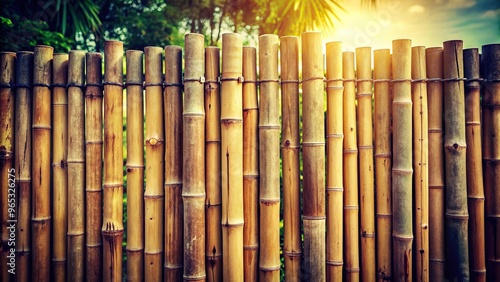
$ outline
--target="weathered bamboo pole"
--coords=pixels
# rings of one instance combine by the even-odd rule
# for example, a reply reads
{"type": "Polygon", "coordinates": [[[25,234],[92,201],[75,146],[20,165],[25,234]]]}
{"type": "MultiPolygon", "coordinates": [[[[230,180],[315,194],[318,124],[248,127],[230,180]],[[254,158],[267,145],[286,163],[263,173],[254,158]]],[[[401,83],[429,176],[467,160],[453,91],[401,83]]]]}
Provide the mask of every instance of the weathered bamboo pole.
{"type": "Polygon", "coordinates": [[[342,66],[344,94],[343,101],[343,132],[344,136],[343,145],[343,162],[344,208],[344,224],[343,229],[345,241],[344,240],[345,252],[344,262],[345,277],[346,281],[359,281],[360,270],[359,265],[359,233],[358,218],[359,214],[358,195],[358,160],[356,114],[355,93],[355,85],[354,56],[354,52],[343,52],[342,66]]]}
{"type": "Polygon", "coordinates": [[[243,185],[244,196],[243,198],[244,216],[243,238],[244,258],[244,279],[247,281],[254,281],[258,280],[259,270],[259,179],[259,137],[258,131],[259,115],[259,110],[257,94],[256,51],[255,47],[243,47],[243,56],[242,61],[244,82],[242,87],[243,103],[243,185]]]}
{"type": "Polygon", "coordinates": [[[177,46],[165,46],[165,78],[164,101],[165,141],[166,146],[165,153],[165,229],[164,235],[165,237],[164,274],[165,281],[181,281],[183,273],[183,217],[182,194],[182,83],[182,48],[177,46]]]}
{"type": "Polygon", "coordinates": [[[123,61],[123,43],[119,41],[105,41],[104,46],[105,61],[104,88],[104,182],[103,186],[104,194],[103,224],[102,228],[103,246],[103,279],[106,281],[115,281],[117,282],[122,280],[122,251],[123,229],[123,119],[123,94],[122,83],[123,61]]]}
{"type": "Polygon", "coordinates": [[[428,175],[428,111],[426,81],[425,47],[422,46],[412,47],[412,53],[411,74],[413,82],[411,87],[413,106],[413,157],[415,208],[414,209],[415,219],[414,226],[416,235],[415,246],[415,252],[416,268],[415,275],[417,281],[429,281],[429,232],[428,228],[429,222],[429,198],[428,175]]]}
{"type": "Polygon", "coordinates": [[[304,278],[313,281],[326,281],[325,225],[326,221],[325,210],[325,145],[324,122],[324,77],[321,32],[304,32],[302,36],[302,50],[308,50],[302,53],[302,59],[303,69],[302,73],[303,93],[303,140],[302,144],[303,160],[303,193],[304,197],[303,201],[304,247],[304,278]]]}
{"type": "Polygon", "coordinates": [[[143,80],[143,51],[133,50],[126,50],[127,110],[127,162],[126,166],[127,178],[127,267],[127,281],[142,281],[144,278],[144,169],[144,121],[143,80]]]}
{"type": "Polygon", "coordinates": [[[484,203],[485,199],[484,195],[482,157],[480,94],[480,68],[479,53],[476,47],[471,49],[465,49],[463,53],[464,61],[464,75],[467,79],[464,84],[465,90],[465,104],[466,138],[467,147],[466,156],[467,186],[468,202],[468,208],[470,216],[469,223],[469,252],[471,279],[473,281],[486,281],[485,240],[484,203]]]}
{"type": "Polygon", "coordinates": [[[412,123],[411,78],[411,40],[405,39],[393,40],[392,70],[394,99],[392,108],[393,116],[393,155],[392,181],[393,191],[392,195],[393,219],[393,267],[394,279],[397,281],[412,281],[412,243],[413,239],[412,222],[412,176],[413,172],[412,167],[412,123]]]}
{"type": "Polygon", "coordinates": [[[485,86],[483,100],[483,156],[484,178],[486,205],[486,222],[485,226],[486,240],[486,247],[487,281],[495,281],[500,275],[500,240],[500,164],[500,102],[500,44],[491,44],[482,46],[482,54],[481,59],[482,73],[485,80],[485,86]]]}
{"type": "Polygon", "coordinates": [[[158,281],[162,279],[163,244],[162,239],[164,220],[163,216],[164,212],[164,189],[163,185],[164,181],[164,132],[163,119],[158,117],[163,117],[162,84],[162,48],[149,46],[144,48],[145,60],[145,70],[146,130],[145,134],[146,160],[146,165],[145,170],[146,180],[144,196],[145,237],[144,250],[144,267],[145,281],[158,281]]]}
{"type": "Polygon", "coordinates": [[[205,256],[205,200],[206,196],[205,185],[205,129],[204,78],[205,68],[204,35],[191,33],[185,35],[185,69],[184,88],[185,92],[183,108],[183,183],[182,194],[184,209],[184,281],[206,281],[205,256]]]}
{"type": "Polygon", "coordinates": [[[210,46],[205,48],[205,75],[206,79],[205,84],[205,145],[206,160],[205,167],[206,197],[205,203],[206,225],[206,262],[207,281],[213,282],[222,281],[222,234],[220,222],[221,222],[221,162],[220,109],[220,91],[218,79],[220,74],[220,49],[216,47],[210,46]]]}
{"type": "Polygon", "coordinates": [[[51,179],[50,169],[51,165],[50,161],[51,143],[51,93],[50,86],[52,74],[53,47],[39,45],[35,46],[34,53],[33,96],[32,149],[33,154],[32,157],[32,223],[32,276],[37,278],[38,281],[50,281],[51,225],[50,187],[51,179]]]}
{"type": "Polygon", "coordinates": [[[466,168],[466,146],[465,119],[464,96],[463,79],[463,52],[462,50],[463,42],[459,40],[447,41],[443,43],[444,89],[444,141],[446,192],[446,209],[445,213],[446,223],[446,239],[447,275],[450,280],[468,281],[469,277],[468,237],[468,222],[466,168]]]}
{"type": "Polygon", "coordinates": [[[85,96],[86,104],[85,125],[86,149],[85,147],[86,178],[86,253],[86,277],[88,281],[97,281],[102,279],[102,238],[101,231],[103,219],[102,218],[103,205],[102,196],[103,192],[102,187],[102,170],[103,166],[102,157],[103,138],[102,123],[103,107],[102,102],[103,98],[102,91],[102,53],[88,52],[86,55],[86,91],[85,96]]]}
{"type": "Polygon", "coordinates": [[[327,92],[327,127],[326,131],[327,145],[327,172],[326,193],[327,215],[327,236],[326,261],[327,281],[343,281],[343,275],[343,191],[343,171],[342,166],[343,158],[343,112],[342,108],[343,102],[342,69],[342,42],[331,42],[326,44],[326,76],[327,84],[326,88],[327,92]]]}
{"type": "Polygon", "coordinates": [[[427,85],[428,107],[428,118],[429,156],[433,156],[429,160],[428,164],[429,170],[429,276],[438,281],[444,281],[445,277],[445,258],[444,199],[445,195],[444,190],[444,158],[443,137],[443,83],[441,80],[443,76],[443,51],[441,47],[426,48],[426,69],[428,81],[427,85]]]}
{"type": "Polygon", "coordinates": [[[222,34],[222,50],[221,105],[221,127],[222,189],[222,218],[223,256],[223,281],[243,281],[244,274],[243,267],[243,225],[244,221],[243,204],[243,139],[242,92],[242,39],[240,35],[233,33],[222,34]]]}
{"type": "Polygon", "coordinates": [[[299,38],[295,36],[285,36],[280,38],[281,76],[282,133],[281,148],[282,157],[283,197],[284,240],[283,253],[284,259],[285,277],[286,281],[301,281],[301,260],[302,256],[301,235],[301,223],[300,184],[300,169],[299,162],[300,152],[299,109],[299,73],[298,69],[299,59],[299,38]]]}

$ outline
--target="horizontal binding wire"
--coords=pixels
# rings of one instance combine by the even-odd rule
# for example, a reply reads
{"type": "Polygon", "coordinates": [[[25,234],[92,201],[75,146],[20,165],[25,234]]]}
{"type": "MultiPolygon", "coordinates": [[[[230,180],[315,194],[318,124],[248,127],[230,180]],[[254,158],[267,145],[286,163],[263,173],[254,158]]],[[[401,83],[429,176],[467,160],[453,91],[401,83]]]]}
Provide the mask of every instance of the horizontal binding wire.
{"type": "Polygon", "coordinates": [[[281,80],[280,84],[281,82],[281,84],[294,83],[299,84],[300,82],[300,80],[281,80]]]}
{"type": "Polygon", "coordinates": [[[382,78],[380,79],[373,79],[374,84],[375,83],[390,82],[391,82],[391,80],[387,78],[382,79],[382,78]]]}
{"type": "Polygon", "coordinates": [[[87,82],[86,87],[100,87],[100,89],[103,85],[102,84],[94,83],[88,83],[87,82]]]}
{"type": "Polygon", "coordinates": [[[40,87],[44,87],[51,88],[51,85],[44,83],[33,83],[33,87],[38,87],[36,86],[40,87]]]}
{"type": "Polygon", "coordinates": [[[371,78],[366,78],[364,79],[356,79],[356,82],[359,82],[357,83],[362,82],[371,82],[374,80],[371,78]]]}
{"type": "Polygon", "coordinates": [[[163,85],[164,88],[169,87],[183,87],[183,84],[182,83],[164,82],[163,85]]]}
{"type": "Polygon", "coordinates": [[[260,82],[256,80],[245,80],[241,83],[247,84],[245,83],[252,83],[257,84],[260,82]]]}
{"type": "Polygon", "coordinates": [[[204,83],[205,81],[205,77],[203,76],[198,77],[200,78],[184,78],[183,81],[184,83],[189,82],[195,82],[204,83]]]}
{"type": "MultiPolygon", "coordinates": [[[[68,88],[73,87],[77,87],[82,89],[86,87],[85,86],[84,84],[73,83],[69,83],[65,86],[68,88]]],[[[54,88],[54,83],[53,86],[54,88]]]]}
{"type": "Polygon", "coordinates": [[[442,82],[442,78],[427,78],[427,82],[442,82]]]}
{"type": "Polygon", "coordinates": [[[259,85],[261,83],[265,83],[274,82],[279,83],[279,79],[262,79],[258,81],[259,85]]]}
{"type": "Polygon", "coordinates": [[[0,83],[0,88],[13,88],[15,87],[11,84],[9,83],[0,83]]]}
{"type": "Polygon", "coordinates": [[[413,81],[410,79],[393,79],[392,78],[391,83],[410,83],[413,81]]]}
{"type": "Polygon", "coordinates": [[[163,87],[163,82],[160,82],[156,83],[146,83],[142,84],[144,85],[144,88],[152,86],[163,87]]]}
{"type": "Polygon", "coordinates": [[[124,86],[124,84],[118,82],[114,82],[106,81],[101,84],[104,86],[109,85],[118,86],[123,88],[124,86]]]}
{"type": "Polygon", "coordinates": [[[67,84],[59,83],[54,83],[50,86],[52,86],[52,88],[58,87],[63,88],[67,88],[68,86],[67,84]]]}
{"type": "Polygon", "coordinates": [[[236,81],[240,83],[243,83],[245,80],[243,76],[239,76],[241,77],[222,77],[220,78],[220,82],[227,81],[236,81]]]}
{"type": "Polygon", "coordinates": [[[467,79],[465,78],[445,78],[441,80],[444,82],[455,82],[464,81],[467,79]]]}
{"type": "Polygon", "coordinates": [[[500,82],[500,79],[485,79],[484,78],[483,83],[493,83],[500,82]]]}
{"type": "Polygon", "coordinates": [[[328,83],[331,82],[341,82],[345,80],[342,78],[334,78],[332,79],[327,79],[324,81],[328,83]]]}

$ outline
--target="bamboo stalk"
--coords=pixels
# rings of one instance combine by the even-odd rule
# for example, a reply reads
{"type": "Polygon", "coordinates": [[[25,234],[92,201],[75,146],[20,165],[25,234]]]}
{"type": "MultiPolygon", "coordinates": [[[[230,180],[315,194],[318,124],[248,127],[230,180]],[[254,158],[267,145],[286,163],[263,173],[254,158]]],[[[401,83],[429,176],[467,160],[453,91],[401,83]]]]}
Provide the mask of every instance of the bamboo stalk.
{"type": "Polygon", "coordinates": [[[428,162],[429,174],[429,276],[438,281],[444,281],[445,277],[445,258],[444,199],[445,195],[444,190],[444,162],[443,135],[443,84],[440,80],[443,76],[443,51],[441,47],[426,48],[426,70],[428,79],[435,79],[427,84],[428,108],[428,129],[429,147],[428,152],[431,157],[428,162]]]}
{"type": "Polygon", "coordinates": [[[326,44],[326,74],[327,84],[326,88],[327,92],[327,128],[326,132],[327,142],[327,176],[326,193],[327,215],[327,250],[326,255],[327,281],[343,281],[343,195],[344,197],[342,160],[343,152],[343,112],[342,107],[343,103],[342,68],[342,42],[331,42],[326,44]]]}
{"type": "Polygon", "coordinates": [[[463,52],[462,50],[463,42],[459,40],[447,41],[443,43],[443,53],[444,79],[453,79],[444,83],[444,141],[446,192],[446,210],[445,214],[446,222],[446,251],[448,276],[450,280],[455,280],[464,281],[469,279],[468,240],[468,225],[466,167],[466,145],[464,95],[463,81],[452,80],[458,78],[463,78],[463,52]]]}
{"type": "Polygon", "coordinates": [[[103,279],[106,281],[122,281],[122,251],[123,229],[123,119],[123,94],[122,83],[123,61],[123,43],[119,41],[105,41],[104,46],[105,61],[104,92],[104,182],[103,186],[104,194],[103,224],[102,228],[103,246],[103,279]]]}
{"type": "Polygon", "coordinates": [[[205,186],[205,126],[204,81],[205,60],[204,51],[204,35],[191,33],[185,35],[185,75],[184,82],[185,96],[183,108],[183,183],[182,194],[184,209],[184,281],[206,281],[205,256],[205,201],[206,197],[205,186]]]}
{"type": "Polygon", "coordinates": [[[484,178],[486,206],[486,222],[485,226],[486,240],[486,245],[487,281],[493,281],[500,276],[500,242],[500,181],[500,143],[498,139],[500,136],[500,85],[498,82],[500,78],[500,44],[482,45],[482,54],[481,61],[482,73],[486,81],[485,86],[483,100],[483,156],[484,178]]]}
{"type": "Polygon", "coordinates": [[[243,204],[243,139],[242,92],[242,39],[240,35],[233,33],[224,33],[222,38],[221,117],[221,127],[222,189],[222,216],[223,260],[223,281],[243,281],[244,274],[243,267],[243,225],[244,221],[243,204]]]}
{"type": "Polygon", "coordinates": [[[53,146],[52,157],[53,189],[53,205],[52,210],[54,223],[53,228],[53,240],[58,243],[52,245],[52,265],[55,281],[66,281],[67,277],[67,259],[68,213],[68,168],[67,164],[68,148],[68,94],[66,86],[68,82],[68,54],[55,54],[53,61],[53,96],[52,101],[53,121],[52,142],[53,146]]]}
{"type": "Polygon", "coordinates": [[[479,59],[479,53],[476,47],[471,49],[465,49],[463,53],[464,61],[464,76],[469,80],[465,82],[465,109],[466,131],[466,143],[468,144],[466,154],[467,187],[468,201],[468,208],[470,216],[469,225],[469,252],[471,279],[473,281],[486,281],[485,240],[484,195],[481,138],[481,121],[480,98],[480,82],[473,79],[479,79],[480,72],[479,59]]]}
{"type": "Polygon", "coordinates": [[[165,49],[165,77],[164,104],[165,138],[165,143],[169,144],[165,150],[165,239],[164,276],[165,281],[181,281],[183,273],[183,219],[182,192],[182,86],[182,51],[181,47],[175,46],[167,46],[165,49]]]}
{"type": "Polygon", "coordinates": [[[343,132],[344,136],[343,145],[343,175],[344,195],[343,199],[344,203],[344,217],[345,259],[344,269],[346,281],[359,281],[360,270],[359,263],[359,233],[358,218],[359,214],[358,195],[358,158],[357,139],[356,116],[355,91],[354,52],[343,52],[342,69],[344,81],[343,85],[344,89],[343,106],[343,132]]]}
{"type": "Polygon", "coordinates": [[[14,151],[15,157],[15,167],[17,175],[16,183],[17,191],[17,212],[16,247],[16,281],[21,282],[25,282],[29,281],[30,275],[30,258],[31,249],[30,240],[31,226],[30,222],[31,212],[31,152],[32,92],[31,94],[33,59],[33,52],[27,52],[21,51],[16,54],[16,75],[15,82],[20,86],[16,89],[15,110],[15,148],[25,148],[14,151]]]}
{"type": "Polygon", "coordinates": [[[144,115],[143,88],[142,84],[143,80],[143,52],[136,50],[126,50],[127,109],[127,162],[126,166],[127,176],[127,269],[127,280],[132,281],[142,281],[144,278],[144,144],[144,115]]]}
{"type": "Polygon", "coordinates": [[[301,281],[301,260],[302,256],[301,235],[301,223],[300,184],[300,169],[299,162],[300,152],[299,109],[299,73],[298,69],[299,57],[298,46],[299,48],[299,38],[295,36],[285,36],[280,38],[281,75],[282,107],[282,134],[281,151],[282,155],[283,201],[284,243],[283,250],[285,274],[286,281],[301,281]]]}
{"type": "Polygon", "coordinates": [[[51,181],[50,169],[51,135],[51,91],[49,85],[51,82],[52,70],[53,48],[48,46],[39,45],[35,46],[34,53],[33,96],[32,149],[33,154],[32,159],[32,233],[32,275],[39,281],[50,281],[51,221],[50,185],[51,181]]]}
{"type": "Polygon", "coordinates": [[[102,157],[103,138],[102,123],[103,108],[102,103],[102,53],[90,52],[86,54],[86,90],[85,97],[86,103],[85,126],[86,147],[85,149],[86,177],[86,248],[86,278],[90,281],[97,281],[102,279],[102,240],[101,229],[103,220],[102,215],[103,208],[102,193],[102,170],[103,166],[102,157]]]}
{"type": "Polygon", "coordinates": [[[426,80],[425,47],[422,46],[412,47],[412,78],[413,82],[411,87],[413,106],[413,153],[414,184],[415,206],[414,211],[415,217],[415,250],[416,269],[415,274],[417,281],[429,281],[429,232],[428,228],[429,222],[429,202],[428,161],[429,157],[428,152],[428,113],[426,80]]]}
{"type": "Polygon", "coordinates": [[[303,141],[302,145],[303,157],[303,184],[304,206],[303,210],[304,230],[304,278],[313,281],[326,281],[325,227],[326,218],[325,213],[325,172],[324,167],[325,163],[324,104],[323,65],[321,32],[304,32],[302,36],[302,50],[308,50],[302,54],[303,72],[302,78],[303,88],[303,141]]]}
{"type": "Polygon", "coordinates": [[[393,218],[393,267],[394,279],[398,281],[412,281],[412,243],[413,239],[412,220],[412,177],[413,173],[412,166],[412,112],[411,89],[410,83],[411,75],[411,40],[405,39],[393,40],[392,70],[394,98],[392,111],[393,115],[393,154],[392,182],[393,190],[392,196],[393,218]]]}
{"type": "Polygon", "coordinates": [[[243,96],[243,185],[244,196],[243,198],[244,216],[243,238],[244,258],[244,279],[247,281],[254,281],[258,280],[259,270],[259,221],[259,137],[258,131],[259,115],[259,110],[257,94],[256,49],[253,47],[243,47],[243,76],[246,80],[242,86],[243,96]]]}
{"type": "Polygon", "coordinates": [[[375,230],[374,173],[373,168],[374,164],[373,155],[373,143],[372,92],[371,47],[361,47],[356,49],[356,62],[357,92],[356,96],[358,104],[357,118],[358,124],[359,172],[360,213],[361,254],[361,275],[363,281],[368,281],[376,277],[375,260],[375,230]]]}
{"type": "Polygon", "coordinates": [[[144,48],[145,60],[146,131],[145,133],[146,161],[145,175],[147,180],[144,195],[144,218],[145,232],[144,255],[144,267],[145,281],[160,281],[162,278],[162,270],[163,248],[162,239],[164,219],[163,217],[164,197],[163,177],[164,173],[164,129],[163,120],[157,117],[163,117],[162,88],[162,48],[149,46],[144,48]]]}
{"type": "Polygon", "coordinates": [[[221,211],[221,167],[220,104],[220,92],[218,80],[220,73],[220,49],[216,47],[205,47],[205,74],[206,78],[205,87],[205,104],[206,126],[205,143],[206,161],[205,165],[206,197],[205,203],[206,225],[206,264],[207,280],[213,282],[222,281],[222,256],[221,211]]]}

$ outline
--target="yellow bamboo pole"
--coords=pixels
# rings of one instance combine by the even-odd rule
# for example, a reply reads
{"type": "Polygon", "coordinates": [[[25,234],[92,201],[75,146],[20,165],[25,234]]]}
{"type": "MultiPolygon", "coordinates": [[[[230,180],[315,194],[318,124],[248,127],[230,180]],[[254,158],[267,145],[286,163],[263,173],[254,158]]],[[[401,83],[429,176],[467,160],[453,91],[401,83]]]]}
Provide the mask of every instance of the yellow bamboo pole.
{"type": "Polygon", "coordinates": [[[32,146],[32,158],[32,226],[32,275],[39,281],[51,281],[50,276],[51,227],[50,190],[51,177],[50,173],[51,131],[51,91],[48,85],[51,83],[53,51],[52,47],[39,45],[34,48],[33,99],[32,146]]]}
{"type": "Polygon", "coordinates": [[[164,189],[163,185],[164,181],[164,129],[163,120],[157,117],[163,117],[162,84],[162,48],[149,46],[144,48],[145,60],[145,71],[146,129],[145,136],[146,158],[146,165],[145,169],[146,181],[144,196],[145,237],[144,248],[144,267],[145,281],[158,281],[162,279],[163,244],[162,239],[164,219],[164,189]]]}
{"type": "Polygon", "coordinates": [[[259,225],[258,221],[259,215],[259,136],[258,132],[259,114],[257,92],[256,55],[256,49],[253,47],[243,47],[243,69],[242,73],[245,80],[242,87],[243,103],[243,183],[244,196],[243,198],[244,216],[243,238],[244,258],[244,279],[247,281],[254,281],[258,280],[259,270],[259,225]]]}
{"type": "Polygon", "coordinates": [[[303,69],[302,73],[303,93],[303,141],[302,145],[303,157],[303,179],[304,183],[303,190],[304,200],[303,214],[304,230],[304,278],[313,281],[326,281],[325,225],[326,221],[325,210],[325,168],[324,99],[324,86],[323,81],[324,75],[322,49],[322,38],[320,32],[304,32],[302,36],[302,57],[303,69]]]}
{"type": "Polygon", "coordinates": [[[300,155],[299,108],[299,73],[298,69],[299,59],[299,38],[295,36],[285,36],[280,38],[281,75],[282,133],[281,151],[282,155],[283,201],[284,241],[283,249],[285,276],[286,281],[301,281],[301,263],[302,253],[300,223],[301,223],[300,186],[300,172],[299,159],[300,155]]]}
{"type": "Polygon", "coordinates": [[[183,270],[183,219],[182,192],[182,83],[182,51],[181,47],[175,46],[167,46],[165,49],[165,79],[164,102],[165,140],[167,146],[165,150],[165,230],[164,234],[165,238],[164,277],[165,281],[178,281],[182,280],[183,270]]]}
{"type": "Polygon", "coordinates": [[[126,166],[127,178],[127,275],[127,281],[142,281],[144,278],[144,144],[144,129],[143,75],[143,52],[136,50],[126,50],[126,57],[127,107],[127,162],[126,166]]]}
{"type": "Polygon", "coordinates": [[[445,263],[444,195],[444,162],[443,135],[443,84],[440,80],[443,76],[443,51],[441,47],[426,48],[426,69],[428,81],[427,85],[428,109],[428,135],[429,141],[428,152],[431,157],[428,162],[429,174],[429,276],[438,281],[444,281],[445,263]]]}
{"type": "Polygon", "coordinates": [[[224,33],[222,38],[221,115],[221,134],[222,182],[222,216],[223,260],[223,281],[243,281],[244,274],[243,267],[243,225],[244,221],[243,204],[243,134],[242,93],[242,39],[240,35],[233,33],[224,33]]]}
{"type": "Polygon", "coordinates": [[[102,228],[103,246],[103,277],[104,281],[122,281],[122,251],[123,229],[123,119],[123,94],[122,83],[123,61],[123,43],[119,41],[105,41],[104,46],[105,61],[104,86],[104,181],[103,185],[104,195],[103,224],[102,228]]]}
{"type": "Polygon", "coordinates": [[[471,279],[473,281],[486,281],[485,240],[484,195],[483,178],[481,132],[480,88],[479,76],[480,78],[479,52],[477,48],[465,49],[463,53],[464,61],[464,76],[468,79],[465,83],[465,104],[466,138],[467,147],[466,156],[467,186],[468,202],[468,210],[470,215],[469,224],[469,252],[471,279]]]}

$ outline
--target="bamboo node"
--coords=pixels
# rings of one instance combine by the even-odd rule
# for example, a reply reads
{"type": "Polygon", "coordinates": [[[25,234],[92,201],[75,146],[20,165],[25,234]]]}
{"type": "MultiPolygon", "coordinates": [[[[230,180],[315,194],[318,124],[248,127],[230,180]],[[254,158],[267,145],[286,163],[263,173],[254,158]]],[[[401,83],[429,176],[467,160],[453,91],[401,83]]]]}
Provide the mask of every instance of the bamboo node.
{"type": "Polygon", "coordinates": [[[391,81],[390,79],[382,78],[379,79],[378,77],[377,79],[373,79],[373,82],[376,83],[387,82],[391,82],[391,81]]]}
{"type": "Polygon", "coordinates": [[[377,218],[392,218],[392,214],[378,213],[377,214],[377,218]]]}
{"type": "Polygon", "coordinates": [[[368,238],[375,238],[375,234],[373,233],[368,233],[365,231],[363,231],[361,235],[361,237],[368,238]]]}
{"type": "Polygon", "coordinates": [[[87,89],[89,87],[97,87],[101,88],[102,86],[102,84],[94,83],[86,83],[86,85],[87,89]]]}
{"type": "Polygon", "coordinates": [[[358,273],[360,272],[360,268],[348,268],[346,267],[345,269],[346,273],[358,273]]]}
{"type": "Polygon", "coordinates": [[[359,99],[360,98],[366,98],[370,97],[370,99],[373,95],[373,93],[371,92],[362,92],[360,93],[359,93],[355,96],[359,99]]]}
{"type": "Polygon", "coordinates": [[[302,253],[301,252],[293,251],[283,251],[283,253],[285,256],[292,257],[302,257],[302,253]]]}
{"type": "Polygon", "coordinates": [[[375,156],[373,157],[378,158],[390,158],[392,157],[392,153],[377,153],[373,155],[375,156]]]}
{"type": "Polygon", "coordinates": [[[33,217],[30,219],[34,222],[46,222],[51,220],[51,219],[50,215],[49,217],[39,217],[35,218],[33,217]]]}
{"type": "Polygon", "coordinates": [[[221,77],[220,80],[221,82],[226,81],[237,81],[239,83],[243,83],[245,81],[243,76],[239,76],[241,77],[221,77]]]}
{"type": "Polygon", "coordinates": [[[341,192],[345,191],[344,190],[344,188],[342,187],[326,187],[326,191],[341,192]]]}
{"type": "Polygon", "coordinates": [[[183,87],[183,85],[179,83],[171,82],[173,83],[168,82],[164,82],[163,85],[164,88],[169,87],[183,87]]]}
{"type": "Polygon", "coordinates": [[[184,78],[183,81],[184,83],[189,82],[194,82],[205,83],[205,77],[203,76],[198,77],[200,78],[184,78]]]}
{"type": "Polygon", "coordinates": [[[341,82],[345,80],[342,78],[334,78],[332,79],[326,79],[327,84],[328,83],[333,82],[341,82]]]}
{"type": "Polygon", "coordinates": [[[409,235],[404,235],[396,234],[393,232],[392,236],[394,240],[406,242],[413,240],[413,236],[411,235],[407,236],[409,235]]]}
{"type": "Polygon", "coordinates": [[[302,147],[317,147],[324,146],[325,144],[325,142],[302,142],[302,147]]]}
{"type": "Polygon", "coordinates": [[[467,220],[469,219],[469,215],[467,214],[455,214],[446,212],[445,214],[448,218],[452,219],[463,220],[467,220]]]}
{"type": "Polygon", "coordinates": [[[244,245],[243,248],[245,250],[258,250],[259,246],[258,244],[252,244],[250,245],[244,245]]]}
{"type": "Polygon", "coordinates": [[[259,269],[265,272],[270,272],[280,270],[280,265],[276,266],[271,266],[267,267],[259,266],[259,269]]]}
{"type": "Polygon", "coordinates": [[[344,136],[344,134],[342,133],[335,133],[331,134],[327,134],[326,137],[329,138],[343,138],[344,136]]]}
{"type": "Polygon", "coordinates": [[[332,89],[330,90],[342,90],[345,88],[342,86],[327,86],[326,89],[328,90],[332,89]]]}
{"type": "Polygon", "coordinates": [[[322,80],[324,83],[325,79],[324,77],[309,77],[311,78],[302,79],[302,83],[303,83],[315,80],[322,80]]]}
{"type": "Polygon", "coordinates": [[[168,264],[164,264],[164,269],[171,270],[182,269],[183,267],[183,265],[170,264],[166,265],[168,264]]]}
{"type": "Polygon", "coordinates": [[[259,129],[268,130],[280,130],[281,128],[281,126],[279,125],[258,125],[259,129]]]}
{"type": "Polygon", "coordinates": [[[51,88],[51,85],[47,84],[48,83],[44,83],[36,82],[38,83],[33,83],[33,87],[42,87],[51,88]]]}
{"type": "Polygon", "coordinates": [[[186,281],[205,281],[206,277],[206,275],[201,275],[199,276],[192,277],[184,276],[183,275],[183,279],[186,281]]]}
{"type": "Polygon", "coordinates": [[[344,210],[359,210],[359,206],[357,205],[344,205],[344,210]]]}
{"type": "Polygon", "coordinates": [[[393,173],[402,175],[407,174],[411,174],[413,173],[413,169],[401,169],[393,168],[392,171],[393,173]]]}
{"type": "Polygon", "coordinates": [[[314,215],[308,216],[304,215],[303,218],[305,220],[325,220],[326,218],[326,216],[312,216],[314,215]]]}
{"type": "Polygon", "coordinates": [[[281,84],[294,83],[299,84],[300,82],[300,80],[281,80],[280,84],[281,82],[281,84]]]}
{"type": "Polygon", "coordinates": [[[104,86],[109,85],[122,87],[123,89],[124,85],[124,84],[118,82],[104,81],[102,85],[104,86]]]}
{"type": "MultiPolygon", "coordinates": [[[[82,89],[86,88],[85,87],[85,86],[86,85],[77,83],[71,82],[73,83],[69,83],[65,85],[66,88],[75,87],[82,89]]],[[[54,88],[54,83],[53,86],[54,88]]]]}
{"type": "Polygon", "coordinates": [[[66,88],[67,86],[67,84],[61,83],[52,83],[52,88],[56,88],[57,87],[62,88],[66,88]]]}
{"type": "Polygon", "coordinates": [[[344,262],[342,261],[330,260],[326,260],[326,264],[328,265],[337,266],[343,266],[344,264],[344,262]]]}
{"type": "Polygon", "coordinates": [[[358,148],[360,150],[373,150],[373,146],[371,145],[359,145],[358,148]]]}
{"type": "MultiPolygon", "coordinates": [[[[135,82],[127,81],[125,84],[126,87],[131,86],[139,86],[143,87],[144,85],[144,83],[142,82],[135,82]]],[[[161,83],[160,86],[162,85],[161,83]]]]}

